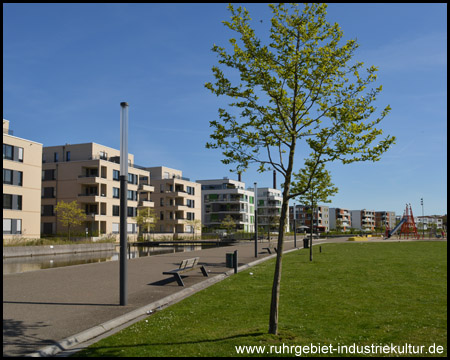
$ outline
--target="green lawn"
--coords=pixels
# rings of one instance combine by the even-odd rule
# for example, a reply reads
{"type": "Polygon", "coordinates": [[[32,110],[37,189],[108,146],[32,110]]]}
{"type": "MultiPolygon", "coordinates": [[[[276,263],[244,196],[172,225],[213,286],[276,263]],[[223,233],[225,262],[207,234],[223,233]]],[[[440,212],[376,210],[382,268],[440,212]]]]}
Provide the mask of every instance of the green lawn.
{"type": "Polygon", "coordinates": [[[447,356],[447,242],[421,242],[375,243],[365,242],[322,245],[322,254],[314,247],[314,262],[309,262],[309,249],[303,249],[284,255],[279,315],[279,336],[267,335],[274,260],[270,260],[233,276],[151,316],[79,352],[74,356],[152,356],[237,356],[235,346],[253,345],[264,346],[267,352],[270,345],[300,346],[310,344],[332,346],[336,349],[338,345],[352,346],[397,345],[429,346],[435,344],[445,347],[442,356],[447,356]]]}

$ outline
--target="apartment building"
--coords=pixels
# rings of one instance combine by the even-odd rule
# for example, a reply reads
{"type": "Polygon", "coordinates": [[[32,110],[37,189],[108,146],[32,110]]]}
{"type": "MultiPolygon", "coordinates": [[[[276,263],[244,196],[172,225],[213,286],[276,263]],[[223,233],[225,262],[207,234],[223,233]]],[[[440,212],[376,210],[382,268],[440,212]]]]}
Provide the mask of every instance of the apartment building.
{"type": "Polygon", "coordinates": [[[4,243],[10,241],[13,237],[30,238],[40,238],[40,218],[41,196],[41,185],[40,176],[42,169],[42,144],[29,140],[13,136],[9,126],[9,121],[3,118],[3,239],[4,243]]]}
{"type": "Polygon", "coordinates": [[[361,230],[368,230],[373,231],[375,228],[375,211],[371,210],[361,209],[363,210],[351,210],[350,215],[351,213],[351,223],[353,228],[361,230]]]}
{"type": "MultiPolygon", "coordinates": [[[[269,231],[278,231],[279,222],[281,213],[282,199],[282,194],[280,190],[272,188],[267,187],[265,188],[257,188],[257,204],[258,228],[262,228],[265,232],[269,231]]],[[[285,230],[289,229],[289,219],[287,219],[286,224],[286,228],[285,230]]]]}
{"type": "Polygon", "coordinates": [[[195,224],[195,220],[201,221],[201,185],[192,181],[188,178],[183,177],[182,171],[162,166],[145,168],[150,174],[155,191],[151,195],[151,201],[153,202],[156,215],[156,225],[155,232],[163,233],[180,234],[190,233],[201,234],[201,224],[195,224]]]}
{"type": "Polygon", "coordinates": [[[422,229],[426,230],[431,227],[433,228],[436,227],[436,229],[442,229],[443,227],[443,221],[442,217],[436,216],[416,216],[418,217],[414,217],[414,220],[416,225],[418,229],[422,229]]]}
{"type": "Polygon", "coordinates": [[[338,229],[338,227],[343,231],[347,231],[352,227],[351,216],[350,212],[348,209],[340,208],[329,208],[329,224],[330,230],[334,230],[338,229]]]}
{"type": "Polygon", "coordinates": [[[240,181],[225,178],[222,179],[198,180],[197,183],[201,184],[202,218],[203,226],[207,227],[212,231],[216,229],[221,229],[223,220],[229,215],[232,217],[236,225],[236,231],[254,232],[254,210],[255,200],[254,191],[245,189],[245,183],[240,181]]]}
{"type": "MultiPolygon", "coordinates": [[[[330,211],[329,206],[319,205],[314,208],[313,221],[313,232],[320,233],[325,232],[329,232],[330,228],[330,211]]],[[[302,230],[306,230],[311,228],[311,206],[306,206],[299,204],[295,204],[295,225],[298,232],[302,230]]],[[[294,231],[293,227],[294,211],[294,206],[289,206],[289,221],[292,226],[292,231],[294,231]]]]}
{"type": "Polygon", "coordinates": [[[383,229],[388,225],[390,229],[394,228],[396,224],[396,217],[395,212],[391,211],[375,211],[375,226],[379,228],[383,228],[383,229]]]}
{"type": "MultiPolygon", "coordinates": [[[[42,212],[41,221],[43,234],[52,234],[63,233],[67,231],[64,225],[59,222],[54,210],[59,201],[70,202],[77,201],[81,209],[85,211],[87,219],[76,231],[84,233],[90,236],[99,236],[105,234],[119,234],[120,216],[119,218],[120,200],[120,151],[106,146],[94,143],[83,143],[44,147],[42,161],[42,212]]],[[[150,185],[150,172],[134,164],[134,156],[129,153],[128,160],[127,211],[127,232],[134,235],[138,231],[136,221],[132,219],[137,215],[138,208],[154,208],[150,197],[155,188],[150,185]]]]}

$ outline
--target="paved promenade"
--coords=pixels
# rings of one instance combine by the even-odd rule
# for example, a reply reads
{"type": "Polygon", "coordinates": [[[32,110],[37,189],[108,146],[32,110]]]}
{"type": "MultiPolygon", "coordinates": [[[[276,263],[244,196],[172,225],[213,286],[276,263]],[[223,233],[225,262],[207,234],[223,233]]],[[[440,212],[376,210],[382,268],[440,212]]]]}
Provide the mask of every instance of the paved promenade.
{"type": "MultiPolygon", "coordinates": [[[[247,242],[233,246],[221,247],[186,252],[158,255],[128,260],[128,305],[119,306],[119,261],[106,262],[48,269],[3,276],[3,356],[22,356],[32,353],[69,337],[126,314],[167,297],[177,298],[177,294],[205,281],[227,272],[232,273],[232,269],[226,267],[226,253],[238,250],[239,266],[255,261],[254,252],[254,242],[247,242]],[[204,277],[200,270],[187,273],[187,277],[183,279],[185,287],[181,287],[170,277],[161,273],[176,268],[183,259],[199,256],[201,265],[205,265],[209,273],[209,278],[204,277]]],[[[261,249],[269,244],[265,241],[258,243],[258,259],[266,258],[270,255],[261,249]]],[[[293,249],[293,241],[285,241],[285,250],[293,249]]],[[[297,239],[297,247],[303,247],[303,241],[297,239]]],[[[271,240],[274,245],[276,240],[271,240]]]]}
{"type": "MultiPolygon", "coordinates": [[[[119,306],[119,261],[114,261],[48,269],[3,276],[3,356],[19,356],[30,355],[50,346],[54,348],[61,347],[61,341],[69,338],[62,347],[66,348],[93,337],[95,333],[102,334],[107,329],[113,329],[122,324],[146,315],[146,311],[175,302],[232,274],[233,270],[225,267],[226,253],[238,250],[239,266],[276,256],[261,250],[269,244],[265,241],[258,243],[258,260],[254,256],[254,242],[248,242],[226,247],[205,249],[196,251],[158,255],[128,260],[128,306],[119,306]],[[200,256],[199,263],[207,268],[210,277],[204,277],[200,270],[189,272],[184,280],[185,288],[181,287],[169,276],[162,275],[162,272],[176,268],[183,259],[195,257],[200,256]],[[75,333],[83,335],[74,338],[75,333]]],[[[285,240],[285,251],[294,250],[293,240],[285,240]]],[[[314,240],[315,244],[346,240],[341,238],[333,240],[314,240]]],[[[298,236],[297,248],[303,248],[302,236],[298,236]]],[[[276,244],[276,240],[272,240],[272,244],[276,244]]]]}

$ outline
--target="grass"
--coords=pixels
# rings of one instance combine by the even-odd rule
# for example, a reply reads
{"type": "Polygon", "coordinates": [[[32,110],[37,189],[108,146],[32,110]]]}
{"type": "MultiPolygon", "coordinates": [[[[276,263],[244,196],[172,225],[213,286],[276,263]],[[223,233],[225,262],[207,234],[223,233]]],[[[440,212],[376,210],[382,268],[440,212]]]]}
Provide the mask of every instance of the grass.
{"type": "Polygon", "coordinates": [[[28,239],[24,238],[3,240],[3,247],[24,246],[32,246],[55,245],[66,245],[89,244],[108,243],[112,243],[116,242],[114,238],[107,238],[101,239],[94,241],[89,238],[88,239],[84,238],[72,239],[70,240],[66,237],[55,237],[51,238],[28,239]]]}
{"type": "Polygon", "coordinates": [[[235,346],[306,345],[351,345],[366,346],[383,344],[424,346],[437,345],[444,346],[445,351],[441,356],[447,356],[447,242],[423,242],[377,243],[322,244],[322,254],[314,247],[314,262],[309,262],[309,249],[304,249],[284,255],[279,313],[279,336],[267,334],[274,260],[270,260],[233,276],[151,316],[93,345],[74,355],[83,357],[186,356],[214,357],[219,356],[237,356],[235,346]]]}

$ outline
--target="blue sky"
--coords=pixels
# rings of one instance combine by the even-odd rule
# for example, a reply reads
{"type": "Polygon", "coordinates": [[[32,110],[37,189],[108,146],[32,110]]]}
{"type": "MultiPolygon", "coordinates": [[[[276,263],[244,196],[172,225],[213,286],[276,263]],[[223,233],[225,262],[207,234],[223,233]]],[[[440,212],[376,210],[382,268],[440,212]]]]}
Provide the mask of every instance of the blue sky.
{"type": "MultiPolygon", "coordinates": [[[[211,67],[217,64],[217,57],[211,50],[213,43],[226,47],[229,37],[235,36],[220,22],[230,18],[225,4],[3,4],[3,118],[9,119],[14,135],[39,142],[45,146],[94,142],[120,149],[120,101],[129,102],[129,152],[134,154],[136,164],[148,166],[166,166],[182,170],[184,175],[194,180],[228,177],[237,178],[221,161],[221,151],[204,148],[210,134],[209,121],[218,119],[217,110],[226,100],[218,98],[203,86],[213,80],[211,67]]],[[[380,109],[389,104],[392,110],[382,123],[383,133],[397,136],[397,143],[376,163],[333,164],[328,167],[339,192],[328,206],[354,209],[390,210],[402,215],[406,203],[411,203],[415,215],[421,215],[420,198],[424,199],[424,214],[447,214],[447,4],[339,4],[333,3],[328,6],[328,22],[338,23],[344,32],[345,39],[357,39],[360,46],[353,59],[379,67],[377,86],[383,84],[383,91],[376,104],[380,109]]],[[[256,31],[267,35],[271,12],[267,4],[244,4],[253,19],[256,31]]],[[[243,174],[243,179],[249,187],[256,181],[260,187],[272,186],[272,173],[258,174],[255,167],[243,174]]],[[[298,156],[296,166],[302,168],[302,159],[298,156]]]]}

